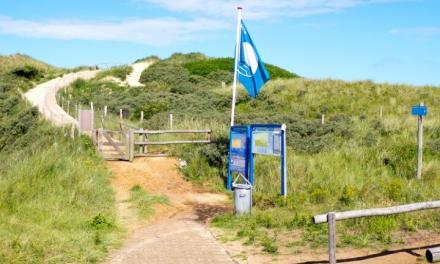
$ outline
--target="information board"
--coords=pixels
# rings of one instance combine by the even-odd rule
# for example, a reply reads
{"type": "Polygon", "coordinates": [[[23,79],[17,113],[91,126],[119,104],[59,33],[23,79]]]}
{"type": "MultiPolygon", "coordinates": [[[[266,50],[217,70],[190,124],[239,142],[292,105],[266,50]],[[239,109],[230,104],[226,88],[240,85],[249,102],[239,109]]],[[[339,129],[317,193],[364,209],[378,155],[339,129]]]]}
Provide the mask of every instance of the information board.
{"type": "Polygon", "coordinates": [[[252,153],[255,154],[269,155],[280,156],[281,154],[281,129],[278,127],[252,127],[252,153]]]}
{"type": "Polygon", "coordinates": [[[236,172],[241,173],[247,177],[247,160],[248,156],[247,127],[233,127],[230,132],[230,172],[236,172]]]}
{"type": "Polygon", "coordinates": [[[228,190],[232,190],[232,185],[233,173],[239,173],[249,180],[250,184],[254,185],[254,155],[259,154],[276,156],[280,158],[281,172],[281,179],[280,183],[281,187],[281,194],[286,197],[287,193],[287,177],[286,154],[286,126],[279,124],[251,124],[253,125],[241,126],[234,126],[230,128],[229,146],[228,169],[227,186],[228,190]]]}

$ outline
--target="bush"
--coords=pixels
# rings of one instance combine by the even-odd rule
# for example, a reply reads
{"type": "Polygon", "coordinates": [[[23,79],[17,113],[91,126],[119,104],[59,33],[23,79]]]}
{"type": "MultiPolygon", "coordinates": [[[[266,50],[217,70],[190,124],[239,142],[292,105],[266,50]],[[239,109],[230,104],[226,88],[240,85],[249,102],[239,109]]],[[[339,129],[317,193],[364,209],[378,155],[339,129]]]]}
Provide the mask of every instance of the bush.
{"type": "Polygon", "coordinates": [[[38,79],[42,77],[43,76],[43,72],[39,69],[34,66],[26,64],[22,67],[17,68],[11,72],[18,77],[20,77],[25,78],[29,80],[38,79]]]}

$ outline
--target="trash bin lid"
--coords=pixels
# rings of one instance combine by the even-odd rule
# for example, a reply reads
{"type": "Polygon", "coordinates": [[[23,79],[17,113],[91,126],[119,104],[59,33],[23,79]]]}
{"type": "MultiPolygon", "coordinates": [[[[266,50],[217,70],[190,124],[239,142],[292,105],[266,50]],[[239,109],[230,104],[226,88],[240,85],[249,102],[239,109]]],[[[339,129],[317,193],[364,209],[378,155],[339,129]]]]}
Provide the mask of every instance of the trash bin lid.
{"type": "Polygon", "coordinates": [[[251,189],[252,187],[251,185],[247,184],[241,184],[233,183],[232,186],[233,189],[251,189]]]}

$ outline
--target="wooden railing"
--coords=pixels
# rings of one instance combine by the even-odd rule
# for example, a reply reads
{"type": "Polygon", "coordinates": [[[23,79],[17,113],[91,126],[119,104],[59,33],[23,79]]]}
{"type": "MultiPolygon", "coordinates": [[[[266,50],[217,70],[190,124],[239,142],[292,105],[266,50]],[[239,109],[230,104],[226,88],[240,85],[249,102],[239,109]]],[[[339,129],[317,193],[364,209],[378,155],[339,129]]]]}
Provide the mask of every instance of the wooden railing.
{"type": "Polygon", "coordinates": [[[134,130],[130,130],[133,135],[140,135],[140,141],[134,141],[133,144],[135,146],[139,146],[139,152],[134,154],[134,156],[164,156],[167,154],[153,154],[147,152],[147,146],[152,145],[162,145],[185,144],[211,143],[212,132],[213,131],[209,129],[205,130],[148,130],[138,129],[134,130]],[[155,141],[149,140],[148,137],[150,135],[160,135],[162,134],[206,134],[206,138],[204,139],[175,140],[155,141]]]}
{"type": "Polygon", "coordinates": [[[440,201],[431,201],[429,202],[425,202],[409,204],[391,207],[383,208],[378,208],[355,210],[351,211],[339,212],[330,212],[326,214],[317,215],[313,217],[313,221],[315,224],[328,223],[328,242],[329,264],[336,264],[336,221],[362,217],[379,216],[389,215],[409,212],[429,209],[433,209],[440,208],[440,201]]]}

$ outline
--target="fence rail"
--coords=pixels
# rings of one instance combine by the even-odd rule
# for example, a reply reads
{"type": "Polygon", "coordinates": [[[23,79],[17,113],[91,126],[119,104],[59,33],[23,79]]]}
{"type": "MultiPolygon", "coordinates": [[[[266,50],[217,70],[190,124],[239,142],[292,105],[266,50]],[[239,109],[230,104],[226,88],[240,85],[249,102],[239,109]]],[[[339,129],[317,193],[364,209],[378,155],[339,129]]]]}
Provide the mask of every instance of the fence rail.
{"type": "Polygon", "coordinates": [[[389,215],[416,211],[423,210],[440,208],[440,201],[430,201],[428,202],[423,202],[403,205],[383,208],[376,208],[356,210],[341,212],[330,212],[326,214],[317,215],[313,217],[313,221],[315,224],[328,223],[328,240],[329,264],[336,264],[336,221],[362,217],[379,216],[389,215]]]}
{"type": "Polygon", "coordinates": [[[209,130],[134,130],[133,132],[136,134],[164,134],[183,133],[212,133],[212,130],[208,129],[209,130]]]}

